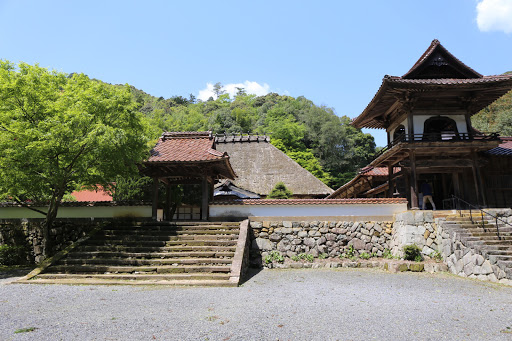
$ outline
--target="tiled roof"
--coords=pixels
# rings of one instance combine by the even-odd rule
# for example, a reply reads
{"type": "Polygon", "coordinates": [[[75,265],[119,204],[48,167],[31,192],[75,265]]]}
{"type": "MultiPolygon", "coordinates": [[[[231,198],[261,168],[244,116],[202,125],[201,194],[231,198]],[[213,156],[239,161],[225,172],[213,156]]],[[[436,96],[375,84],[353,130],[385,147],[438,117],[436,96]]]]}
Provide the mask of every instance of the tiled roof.
{"type": "Polygon", "coordinates": [[[75,198],[77,202],[111,202],[113,199],[111,195],[102,188],[101,188],[97,190],[85,190],[75,191],[70,194],[75,198]]]}
{"type": "Polygon", "coordinates": [[[186,162],[203,161],[218,160],[228,156],[225,154],[213,149],[214,141],[210,132],[165,132],[151,152],[148,162],[186,162]]]}
{"type": "MultiPolygon", "coordinates": [[[[388,176],[388,168],[386,167],[369,167],[362,169],[360,172],[361,175],[368,176],[388,176]]],[[[393,174],[397,173],[401,171],[401,167],[394,167],[393,170],[393,174]]]]}
{"type": "Polygon", "coordinates": [[[442,44],[441,46],[440,40],[434,39],[429,47],[407,73],[401,76],[405,78],[423,64],[428,58],[436,49],[440,49],[444,53],[454,60],[457,63],[468,71],[476,77],[481,77],[483,76],[465,64],[448,51],[442,44]]]}
{"type": "Polygon", "coordinates": [[[512,156],[512,137],[500,137],[500,139],[504,142],[497,147],[487,151],[485,153],[490,155],[505,156],[512,156]]]}
{"type": "Polygon", "coordinates": [[[407,203],[407,198],[352,198],[350,199],[240,199],[221,201],[216,201],[214,205],[337,205],[344,204],[342,205],[359,204],[402,204],[407,203]]]}
{"type": "Polygon", "coordinates": [[[389,117],[390,108],[397,103],[398,93],[406,94],[412,90],[420,94],[429,93],[424,91],[445,92],[450,91],[454,93],[455,91],[478,92],[484,95],[476,98],[479,99],[473,103],[473,114],[482,109],[512,89],[512,75],[503,75],[483,76],[463,63],[443,47],[438,40],[434,40],[429,47],[408,72],[401,77],[386,75],[383,79],[382,84],[373,98],[361,114],[352,120],[352,124],[358,128],[387,128],[386,121],[389,117]],[[429,78],[427,74],[417,75],[428,62],[429,56],[435,58],[437,51],[447,58],[447,63],[461,74],[461,78],[441,78],[429,78]]]}
{"type": "Polygon", "coordinates": [[[427,79],[405,79],[400,77],[394,76],[386,76],[385,80],[390,83],[414,84],[429,85],[434,85],[475,84],[481,84],[504,81],[512,79],[512,75],[493,75],[489,76],[484,76],[480,78],[469,78],[465,79],[459,78],[449,78],[427,79]]]}

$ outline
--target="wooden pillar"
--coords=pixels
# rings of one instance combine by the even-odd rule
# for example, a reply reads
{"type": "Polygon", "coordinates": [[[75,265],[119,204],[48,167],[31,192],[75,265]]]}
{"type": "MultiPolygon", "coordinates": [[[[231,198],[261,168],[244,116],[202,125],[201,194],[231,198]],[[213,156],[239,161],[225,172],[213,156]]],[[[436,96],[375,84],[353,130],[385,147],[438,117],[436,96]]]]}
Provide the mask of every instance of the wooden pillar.
{"type": "Polygon", "coordinates": [[[153,220],[157,220],[158,200],[159,181],[157,177],[153,178],[153,190],[152,209],[152,218],[153,220]]]}
{"type": "Polygon", "coordinates": [[[164,216],[164,220],[169,221],[171,221],[173,217],[171,215],[171,205],[172,189],[171,185],[168,182],[166,185],[166,195],[165,199],[164,216]]]}
{"type": "Polygon", "coordinates": [[[201,216],[201,220],[208,220],[208,214],[209,190],[208,179],[206,175],[202,177],[202,185],[201,183],[202,191],[202,197],[201,216]]]}
{"type": "Polygon", "coordinates": [[[453,172],[452,175],[452,179],[454,190],[454,195],[460,198],[461,198],[460,183],[459,179],[459,175],[457,172],[453,172]]]}
{"type": "Polygon", "coordinates": [[[471,141],[473,139],[473,135],[471,123],[471,116],[469,112],[468,111],[465,115],[465,118],[468,135],[468,137],[471,141]]]}
{"type": "Polygon", "coordinates": [[[471,150],[472,162],[473,174],[475,185],[475,186],[477,193],[477,200],[479,205],[483,205],[485,207],[487,206],[487,202],[483,185],[482,176],[480,170],[478,166],[478,158],[477,154],[475,150],[471,150]]]}
{"type": "Polygon", "coordinates": [[[409,154],[409,155],[411,166],[410,190],[411,196],[411,209],[419,209],[418,204],[418,196],[417,179],[416,166],[415,151],[411,150],[409,154]]]}
{"type": "Polygon", "coordinates": [[[409,111],[407,118],[408,124],[408,128],[409,142],[413,142],[414,140],[414,125],[412,111],[409,111]]]}
{"type": "Polygon", "coordinates": [[[393,166],[392,164],[388,164],[388,197],[391,198],[393,197],[393,166]]]}
{"type": "Polygon", "coordinates": [[[474,183],[477,197],[477,201],[478,205],[484,205],[485,207],[485,203],[482,196],[482,188],[480,180],[480,174],[477,161],[477,157],[476,153],[473,149],[471,152],[472,162],[472,167],[474,183]]]}

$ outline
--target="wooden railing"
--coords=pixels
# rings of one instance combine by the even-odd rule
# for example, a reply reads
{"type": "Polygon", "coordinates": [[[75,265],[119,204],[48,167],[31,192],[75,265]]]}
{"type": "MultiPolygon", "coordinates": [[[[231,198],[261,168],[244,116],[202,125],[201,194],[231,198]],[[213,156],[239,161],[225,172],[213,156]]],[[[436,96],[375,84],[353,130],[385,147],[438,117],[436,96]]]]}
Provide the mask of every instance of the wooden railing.
{"type": "Polygon", "coordinates": [[[475,133],[471,134],[465,133],[445,132],[443,133],[436,133],[414,134],[410,135],[406,134],[401,135],[379,151],[374,157],[374,161],[376,159],[393,147],[398,144],[403,143],[410,143],[433,142],[443,142],[450,143],[464,141],[499,141],[499,133],[475,133]]]}

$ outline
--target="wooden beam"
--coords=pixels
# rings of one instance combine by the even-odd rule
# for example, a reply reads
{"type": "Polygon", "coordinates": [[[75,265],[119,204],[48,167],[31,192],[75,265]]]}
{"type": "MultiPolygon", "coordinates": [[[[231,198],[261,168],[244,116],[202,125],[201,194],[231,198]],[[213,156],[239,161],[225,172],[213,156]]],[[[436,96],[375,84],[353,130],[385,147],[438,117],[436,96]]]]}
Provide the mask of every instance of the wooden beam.
{"type": "Polygon", "coordinates": [[[202,179],[201,188],[202,186],[202,195],[201,216],[201,220],[205,220],[204,221],[208,220],[208,207],[209,197],[208,190],[209,188],[208,183],[208,179],[206,175],[204,175],[202,179]]]}
{"type": "Polygon", "coordinates": [[[152,209],[152,218],[153,220],[157,220],[158,200],[159,180],[158,178],[154,177],[153,180],[153,190],[152,209]]]}
{"type": "Polygon", "coordinates": [[[166,193],[164,211],[164,220],[169,221],[171,221],[173,217],[171,215],[170,217],[171,211],[171,205],[172,189],[171,185],[168,182],[166,185],[166,193]]]}
{"type": "Polygon", "coordinates": [[[411,209],[419,209],[418,204],[418,190],[417,181],[416,166],[415,151],[411,150],[409,155],[411,167],[410,191],[411,195],[411,209]]]}
{"type": "Polygon", "coordinates": [[[391,164],[388,164],[388,198],[392,198],[393,196],[393,164],[389,163],[391,164]]]}

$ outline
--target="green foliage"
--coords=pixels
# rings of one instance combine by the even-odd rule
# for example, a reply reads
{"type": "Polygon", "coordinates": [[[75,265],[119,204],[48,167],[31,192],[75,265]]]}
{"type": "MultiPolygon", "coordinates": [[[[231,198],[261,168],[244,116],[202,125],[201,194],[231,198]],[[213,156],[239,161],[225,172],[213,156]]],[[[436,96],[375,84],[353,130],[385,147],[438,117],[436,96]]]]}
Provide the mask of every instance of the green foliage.
{"type": "Polygon", "coordinates": [[[362,259],[368,260],[369,259],[372,257],[369,253],[365,252],[363,252],[358,256],[362,259]]]}
{"type": "Polygon", "coordinates": [[[345,252],[340,255],[340,258],[349,258],[351,259],[355,257],[355,250],[353,246],[354,245],[349,245],[345,252]]]}
{"type": "Polygon", "coordinates": [[[382,257],[386,259],[392,259],[394,258],[390,250],[386,248],[383,252],[382,257]]]}
{"type": "Polygon", "coordinates": [[[289,191],[283,182],[278,182],[275,186],[270,193],[267,198],[272,199],[286,199],[290,198],[293,194],[290,190],[289,191]]]}
{"type": "Polygon", "coordinates": [[[137,172],[136,163],[142,160],[148,151],[147,127],[141,114],[136,111],[136,105],[128,87],[113,86],[92,80],[83,74],[68,75],[40,67],[21,63],[17,66],[5,61],[0,61],[0,151],[0,196],[22,203],[28,200],[49,205],[43,236],[48,241],[48,228],[56,216],[59,205],[65,194],[82,187],[107,186],[118,176],[128,176],[137,172]]]}
{"type": "Polygon", "coordinates": [[[27,257],[28,251],[26,247],[20,246],[12,246],[4,244],[5,245],[0,245],[0,265],[12,266],[13,265],[22,265],[27,263],[27,257]]]}
{"type": "Polygon", "coordinates": [[[420,262],[422,258],[421,251],[421,250],[416,244],[412,244],[410,245],[406,245],[403,247],[404,255],[404,259],[406,260],[417,261],[417,260],[419,256],[420,262]]]}
{"type": "Polygon", "coordinates": [[[275,262],[282,263],[284,262],[284,258],[280,252],[278,251],[271,251],[266,257],[265,255],[264,262],[267,264],[275,262]]]}
{"type": "Polygon", "coordinates": [[[323,253],[319,255],[318,258],[320,259],[324,259],[328,258],[328,254],[327,253],[323,253]]]}
{"type": "Polygon", "coordinates": [[[135,97],[140,110],[150,121],[152,138],[156,138],[163,130],[172,131],[211,130],[215,133],[247,133],[270,134],[271,143],[332,188],[351,180],[357,169],[366,165],[375,153],[375,144],[372,136],[352,127],[348,117],[338,117],[331,108],[316,105],[304,97],[295,98],[272,93],[259,97],[248,95],[241,89],[233,99],[223,92],[222,84],[217,83],[218,97],[205,102],[186,99],[180,96],[160,100],[132,87],[131,90],[135,97]]]}
{"type": "Polygon", "coordinates": [[[33,327],[29,327],[29,328],[18,329],[13,333],[17,334],[22,333],[31,332],[37,329],[38,328],[33,327]]]}
{"type": "Polygon", "coordinates": [[[441,253],[439,251],[435,251],[429,256],[437,262],[442,262],[443,258],[441,253]]]}
{"type": "Polygon", "coordinates": [[[503,136],[512,136],[512,90],[472,117],[472,125],[477,129],[483,132],[496,132],[503,136]]]}
{"type": "MultiPolygon", "coordinates": [[[[300,253],[300,254],[292,256],[291,259],[295,261],[306,260],[304,261],[313,262],[314,260],[314,256],[311,254],[304,253],[300,253]]],[[[322,259],[324,259],[323,257],[322,259]]]]}

